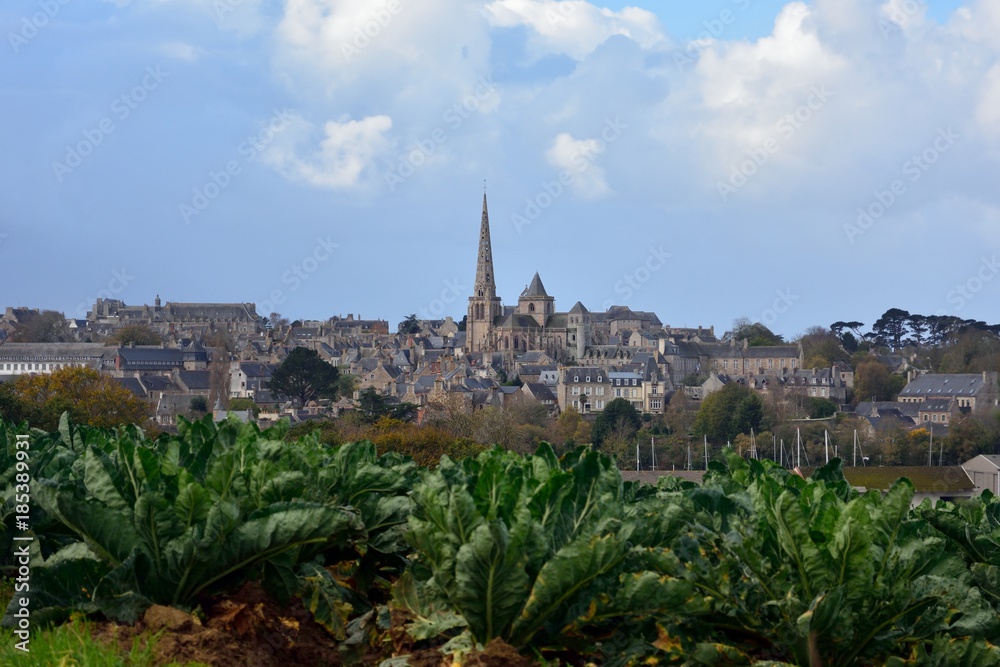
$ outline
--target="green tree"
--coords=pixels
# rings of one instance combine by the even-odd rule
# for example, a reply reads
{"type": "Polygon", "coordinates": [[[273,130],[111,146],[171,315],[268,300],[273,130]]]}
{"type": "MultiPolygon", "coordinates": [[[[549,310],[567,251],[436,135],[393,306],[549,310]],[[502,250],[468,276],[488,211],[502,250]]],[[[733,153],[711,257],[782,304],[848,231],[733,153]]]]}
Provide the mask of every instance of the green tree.
{"type": "Polygon", "coordinates": [[[411,314],[406,316],[403,321],[398,324],[398,334],[414,334],[419,333],[421,329],[415,314],[411,314]]]}
{"type": "Polygon", "coordinates": [[[763,400],[757,393],[737,383],[733,382],[726,385],[719,391],[709,395],[702,402],[694,422],[694,433],[698,436],[705,436],[718,441],[731,441],[740,433],[749,434],[751,427],[760,433],[767,426],[766,413],[763,400]]]}
{"type": "Polygon", "coordinates": [[[301,347],[295,347],[273,373],[269,385],[270,390],[278,395],[298,399],[302,405],[318,398],[337,398],[339,372],[337,368],[323,360],[317,351],[301,347]]]}
{"type": "Polygon", "coordinates": [[[373,423],[384,417],[403,422],[411,421],[416,417],[418,406],[410,403],[404,403],[392,404],[374,388],[370,387],[360,393],[358,401],[360,411],[368,423],[373,423]]]}
{"type": "Polygon", "coordinates": [[[724,334],[723,339],[738,341],[747,340],[749,346],[764,346],[781,345],[785,343],[782,336],[775,334],[766,326],[758,322],[753,322],[745,317],[735,319],[732,328],[724,334]]]}
{"type": "Polygon", "coordinates": [[[233,398],[230,401],[228,410],[233,411],[250,411],[253,415],[255,417],[259,416],[261,409],[251,398],[233,398]]]}
{"type": "Polygon", "coordinates": [[[115,333],[112,340],[121,346],[136,345],[160,345],[162,342],[161,336],[149,327],[144,325],[135,324],[126,326],[119,329],[115,333]]]}
{"type": "Polygon", "coordinates": [[[641,428],[642,422],[638,413],[629,401],[622,398],[616,398],[608,403],[593,423],[591,431],[591,436],[594,446],[600,448],[609,435],[614,434],[621,437],[630,430],[633,435],[641,428]]]}
{"type": "Polygon", "coordinates": [[[189,408],[192,412],[196,412],[204,414],[208,412],[208,402],[206,396],[194,396],[190,399],[189,408]]]}
{"type": "Polygon", "coordinates": [[[909,312],[896,308],[890,308],[875,323],[871,329],[877,344],[897,350],[901,348],[911,316],[909,312]]]}

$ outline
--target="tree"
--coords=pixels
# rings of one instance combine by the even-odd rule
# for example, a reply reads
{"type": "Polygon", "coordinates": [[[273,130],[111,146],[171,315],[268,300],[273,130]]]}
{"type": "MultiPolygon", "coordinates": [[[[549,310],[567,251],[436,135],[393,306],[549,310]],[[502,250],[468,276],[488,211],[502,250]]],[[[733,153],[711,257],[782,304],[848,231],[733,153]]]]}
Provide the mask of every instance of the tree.
{"type": "Polygon", "coordinates": [[[403,422],[412,420],[416,417],[418,406],[408,403],[391,404],[388,400],[372,387],[369,387],[359,394],[358,402],[360,411],[368,423],[373,423],[384,417],[403,422]]]}
{"type": "Polygon", "coordinates": [[[189,408],[192,412],[196,412],[204,414],[208,412],[208,402],[206,396],[194,396],[190,399],[189,408]]]}
{"type": "Polygon", "coordinates": [[[406,316],[403,321],[398,324],[398,333],[403,335],[420,333],[421,328],[417,320],[416,314],[411,314],[406,316]]]}
{"type": "Polygon", "coordinates": [[[873,358],[868,358],[856,366],[854,384],[855,403],[866,401],[887,401],[892,400],[892,386],[889,379],[889,367],[873,358]]]}
{"type": "Polygon", "coordinates": [[[359,378],[353,374],[347,373],[340,373],[338,380],[338,394],[348,398],[353,397],[355,391],[359,383],[359,378]]]}
{"type": "Polygon", "coordinates": [[[747,340],[749,346],[764,346],[781,345],[785,342],[781,336],[774,333],[766,326],[758,322],[753,322],[744,316],[733,321],[732,329],[724,333],[723,340],[736,342],[747,340]]]}
{"type": "Polygon", "coordinates": [[[115,342],[120,346],[139,345],[160,345],[162,341],[161,337],[158,333],[147,326],[138,324],[128,325],[117,330],[112,339],[115,342]]]}
{"type": "Polygon", "coordinates": [[[458,324],[458,331],[463,332],[467,330],[467,324],[468,316],[466,313],[458,324]]]}
{"type": "Polygon", "coordinates": [[[763,400],[756,392],[732,381],[719,391],[711,394],[703,400],[694,422],[694,434],[700,436],[707,436],[717,441],[730,441],[741,433],[749,434],[751,427],[760,433],[766,427],[766,414],[763,400]]]}
{"type": "Polygon", "coordinates": [[[911,317],[909,312],[896,308],[891,308],[884,313],[872,327],[872,332],[878,344],[896,350],[902,348],[902,341],[906,331],[908,321],[911,317]]]}
{"type": "Polygon", "coordinates": [[[7,404],[7,409],[20,415],[3,413],[5,418],[27,420],[32,426],[51,431],[57,429],[61,412],[68,411],[75,422],[103,428],[114,428],[128,423],[146,427],[151,411],[149,404],[134,395],[113,378],[87,367],[68,367],[46,374],[19,376],[12,384],[0,406],[7,404]]]}
{"type": "Polygon", "coordinates": [[[677,390],[671,398],[664,416],[666,422],[672,433],[681,436],[685,437],[689,435],[694,422],[696,413],[691,404],[692,403],[683,390],[677,390]]]}
{"type": "Polygon", "coordinates": [[[269,385],[270,390],[278,395],[298,399],[302,405],[318,398],[337,398],[339,372],[337,368],[323,360],[317,351],[301,347],[295,347],[273,373],[269,385]]]}
{"type": "Polygon", "coordinates": [[[288,318],[283,317],[280,313],[276,312],[272,312],[268,317],[264,318],[266,322],[270,324],[274,328],[278,328],[288,326],[289,322],[288,318]]]}
{"type": "Polygon", "coordinates": [[[575,408],[570,406],[559,415],[551,429],[553,442],[569,447],[581,444],[591,443],[590,424],[586,422],[575,408]]]}
{"type": "Polygon", "coordinates": [[[233,411],[250,411],[255,418],[258,417],[261,411],[260,407],[250,398],[234,398],[230,401],[228,410],[233,411]]]}
{"type": "Polygon", "coordinates": [[[633,435],[641,428],[642,422],[638,413],[629,401],[622,398],[616,398],[608,403],[592,424],[591,435],[594,446],[600,448],[606,438],[613,433],[619,436],[630,429],[633,435]]]}
{"type": "Polygon", "coordinates": [[[836,362],[849,360],[850,356],[842,347],[841,339],[830,330],[818,326],[809,328],[799,340],[803,348],[805,368],[829,368],[836,362]]]}
{"type": "Polygon", "coordinates": [[[11,338],[12,342],[24,342],[41,343],[64,342],[70,340],[69,332],[64,315],[55,311],[42,311],[41,313],[29,317],[15,325],[14,331],[11,338]]]}

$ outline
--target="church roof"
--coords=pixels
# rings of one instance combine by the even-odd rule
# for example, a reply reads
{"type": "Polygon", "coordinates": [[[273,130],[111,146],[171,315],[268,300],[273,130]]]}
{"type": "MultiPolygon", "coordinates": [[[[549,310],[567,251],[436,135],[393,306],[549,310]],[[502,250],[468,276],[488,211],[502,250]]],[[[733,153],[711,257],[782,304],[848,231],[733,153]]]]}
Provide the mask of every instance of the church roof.
{"type": "Polygon", "coordinates": [[[570,309],[569,314],[585,314],[589,313],[585,306],[579,301],[570,309]]]}
{"type": "Polygon", "coordinates": [[[529,286],[521,293],[521,297],[548,297],[548,296],[537,272],[536,272],[529,286]]]}

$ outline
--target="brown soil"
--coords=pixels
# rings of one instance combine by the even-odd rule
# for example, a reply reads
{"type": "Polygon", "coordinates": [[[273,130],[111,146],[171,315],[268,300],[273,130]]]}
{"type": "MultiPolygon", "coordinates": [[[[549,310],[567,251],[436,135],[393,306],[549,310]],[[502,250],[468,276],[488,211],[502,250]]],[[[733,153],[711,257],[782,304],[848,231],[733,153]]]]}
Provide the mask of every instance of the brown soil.
{"type": "Polygon", "coordinates": [[[484,651],[472,653],[463,663],[463,667],[533,667],[536,663],[520,654],[516,649],[499,639],[493,639],[484,647],[484,651]]]}
{"type": "Polygon", "coordinates": [[[129,648],[134,638],[147,632],[160,632],[155,651],[158,664],[196,662],[218,667],[291,667],[342,664],[336,642],[324,629],[313,621],[308,611],[296,600],[286,607],[280,607],[265,594],[258,584],[247,583],[227,598],[213,601],[207,607],[207,620],[203,623],[190,614],[169,607],[152,606],[134,627],[109,623],[99,625],[94,635],[129,648]]]}

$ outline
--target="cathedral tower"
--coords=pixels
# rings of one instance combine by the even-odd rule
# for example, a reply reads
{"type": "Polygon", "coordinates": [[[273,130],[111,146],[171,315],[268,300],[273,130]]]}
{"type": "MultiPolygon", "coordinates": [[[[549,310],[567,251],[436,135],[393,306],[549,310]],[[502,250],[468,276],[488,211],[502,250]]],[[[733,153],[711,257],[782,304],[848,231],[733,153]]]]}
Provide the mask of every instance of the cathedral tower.
{"type": "Polygon", "coordinates": [[[477,265],[473,294],[469,299],[467,326],[467,346],[473,352],[491,351],[493,343],[491,337],[493,325],[503,312],[501,302],[496,293],[486,195],[484,192],[480,235],[479,239],[477,265]]]}

